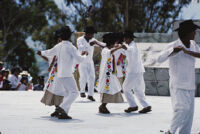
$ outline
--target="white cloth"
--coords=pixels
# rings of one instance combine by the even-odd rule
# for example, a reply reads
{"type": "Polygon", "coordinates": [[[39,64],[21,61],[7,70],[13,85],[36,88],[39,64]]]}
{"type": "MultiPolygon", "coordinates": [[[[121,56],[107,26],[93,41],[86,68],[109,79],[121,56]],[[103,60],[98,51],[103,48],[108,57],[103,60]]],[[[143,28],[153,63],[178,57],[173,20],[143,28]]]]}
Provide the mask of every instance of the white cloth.
{"type": "Polygon", "coordinates": [[[171,98],[173,110],[173,116],[170,127],[170,132],[173,134],[175,134],[178,129],[179,129],[179,134],[190,134],[191,132],[192,125],[194,112],[194,102],[195,90],[180,89],[176,89],[172,87],[170,87],[171,98]]]}
{"type": "Polygon", "coordinates": [[[26,91],[27,86],[25,84],[21,84],[19,88],[17,89],[20,91],[26,91]]]}
{"type": "Polygon", "coordinates": [[[90,42],[95,41],[96,41],[102,45],[103,46],[105,46],[105,44],[100,42],[94,38],[90,39],[89,42],[86,39],[85,40],[84,35],[77,39],[77,45],[79,53],[83,53],[81,52],[86,51],[88,52],[88,56],[87,56],[86,60],[85,60],[79,64],[79,69],[80,79],[79,77],[80,91],[81,93],[85,93],[86,82],[88,85],[88,94],[89,96],[93,96],[94,92],[95,76],[95,70],[94,66],[93,57],[94,47],[99,45],[95,45],[91,46],[90,43],[90,42]]]}
{"type": "Polygon", "coordinates": [[[181,46],[188,50],[200,53],[200,49],[198,45],[193,41],[191,39],[190,44],[190,48],[186,48],[183,44],[180,39],[177,40],[169,44],[165,50],[160,54],[157,60],[159,62],[163,62],[168,59],[169,59],[169,70],[170,82],[173,84],[174,88],[178,88],[190,90],[195,90],[195,57],[189,56],[191,55],[186,54],[182,51],[178,52],[178,53],[171,56],[169,56],[173,51],[173,49],[174,47],[181,46]]]}
{"type": "Polygon", "coordinates": [[[77,62],[81,62],[85,60],[83,59],[86,59],[86,56],[81,56],[71,42],[67,41],[63,41],[59,43],[51,49],[43,51],[42,50],[42,55],[53,56],[55,55],[58,56],[58,68],[57,77],[73,77],[74,63],[75,59],[77,62]]]}
{"type": "Polygon", "coordinates": [[[9,79],[11,86],[11,88],[17,88],[18,84],[20,83],[21,77],[17,77],[13,74],[9,75],[8,81],[9,79]]]}
{"type": "MultiPolygon", "coordinates": [[[[123,49],[119,49],[113,53],[115,56],[116,64],[121,54],[125,55],[125,51],[123,49]]],[[[117,72],[117,77],[119,78],[123,77],[123,72],[122,74],[123,69],[122,71],[122,65],[120,64],[116,66],[117,72]]]]}
{"type": "Polygon", "coordinates": [[[169,65],[170,85],[170,91],[172,103],[173,111],[173,117],[170,128],[170,132],[173,134],[179,129],[179,133],[182,134],[190,134],[192,125],[194,110],[194,105],[195,85],[195,58],[187,54],[186,54],[182,51],[179,52],[170,56],[174,49],[174,47],[181,46],[188,50],[196,52],[200,52],[200,48],[199,47],[195,42],[191,40],[190,43],[190,48],[186,48],[183,44],[180,39],[177,40],[169,44],[166,49],[162,52],[161,53],[157,60],[158,62],[162,62],[168,59],[169,59],[169,65]]]}
{"type": "Polygon", "coordinates": [[[79,81],[81,91],[80,89],[81,94],[82,93],[86,93],[85,92],[86,83],[87,83],[88,89],[88,94],[89,96],[93,96],[94,94],[94,90],[95,78],[95,74],[94,63],[92,62],[88,63],[80,64],[79,67],[79,72],[80,76],[79,81]]]}
{"type": "Polygon", "coordinates": [[[128,64],[126,68],[126,74],[135,73],[140,73],[145,72],[144,65],[143,67],[142,61],[139,50],[136,43],[133,41],[129,44],[125,46],[127,46],[127,50],[125,51],[127,59],[128,59],[128,64]]]}
{"type": "MultiPolygon", "coordinates": [[[[58,84],[57,79],[57,72],[56,72],[52,69],[54,69],[55,64],[57,64],[57,60],[55,60],[51,69],[49,73],[49,75],[48,79],[45,84],[44,89],[45,90],[47,90],[52,93],[59,96],[64,96],[65,92],[62,85],[58,84]],[[53,72],[51,71],[54,71],[53,83],[52,81],[51,84],[48,86],[49,79],[51,79],[52,75],[53,72]]],[[[52,56],[42,55],[48,58],[48,61],[49,67],[52,62],[54,56],[52,56]]]]}
{"type": "Polygon", "coordinates": [[[90,43],[90,42],[95,41],[96,41],[103,46],[105,46],[105,43],[103,43],[99,41],[94,38],[90,39],[89,42],[85,39],[84,35],[82,36],[77,39],[77,44],[78,50],[81,54],[83,51],[87,51],[88,52],[88,56],[87,56],[86,60],[85,60],[80,64],[86,63],[90,62],[89,63],[93,61],[93,56],[94,48],[95,46],[99,47],[100,46],[96,45],[91,46],[90,43]]]}
{"type": "MultiPolygon", "coordinates": [[[[106,79],[107,65],[107,59],[110,58],[111,58],[111,64],[113,60],[111,53],[111,49],[110,51],[109,49],[105,47],[102,51],[101,54],[101,62],[100,67],[99,82],[97,89],[100,93],[112,94],[110,95],[116,94],[116,93],[121,91],[121,86],[119,81],[116,75],[112,74],[112,71],[110,74],[110,79],[109,90],[105,90],[106,83],[106,79]]],[[[113,69],[112,63],[111,65],[111,69],[113,69]]]]}
{"type": "Polygon", "coordinates": [[[137,105],[134,98],[133,94],[131,90],[133,89],[135,95],[143,107],[145,107],[149,106],[149,105],[146,100],[145,97],[145,92],[144,94],[145,89],[145,85],[143,75],[143,73],[130,73],[132,74],[127,74],[123,84],[123,90],[126,98],[128,102],[130,107],[134,107],[137,106],[137,105]]]}
{"type": "Polygon", "coordinates": [[[53,48],[49,50],[43,51],[42,54],[48,55],[52,55],[52,56],[56,55],[58,59],[58,64],[57,79],[56,84],[60,85],[65,92],[63,102],[59,105],[66,111],[64,112],[68,113],[71,105],[78,96],[78,91],[76,83],[73,77],[73,70],[74,61],[82,62],[86,57],[87,56],[82,56],[79,54],[77,49],[73,46],[71,42],[67,41],[62,41],[62,42],[58,44],[53,48]]]}
{"type": "Polygon", "coordinates": [[[65,77],[63,78],[58,78],[58,84],[63,85],[65,92],[67,92],[67,94],[64,94],[64,98],[62,104],[61,102],[60,107],[64,109],[66,113],[68,113],[72,103],[73,103],[78,96],[79,95],[78,90],[74,77],[65,77]]]}
{"type": "Polygon", "coordinates": [[[0,81],[0,88],[4,87],[3,86],[3,81],[4,80],[0,81]]]}

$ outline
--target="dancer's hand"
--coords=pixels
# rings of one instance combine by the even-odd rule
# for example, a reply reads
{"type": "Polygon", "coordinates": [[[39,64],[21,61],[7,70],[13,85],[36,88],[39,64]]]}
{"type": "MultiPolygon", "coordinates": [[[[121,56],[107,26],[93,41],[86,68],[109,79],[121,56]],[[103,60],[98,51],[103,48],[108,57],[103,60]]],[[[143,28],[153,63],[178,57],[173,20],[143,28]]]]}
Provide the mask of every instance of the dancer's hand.
{"type": "Polygon", "coordinates": [[[97,41],[93,41],[91,42],[90,43],[91,47],[92,46],[99,43],[95,42],[97,41]]]}
{"type": "Polygon", "coordinates": [[[37,51],[37,54],[41,56],[41,51],[37,51]]]}
{"type": "Polygon", "coordinates": [[[124,45],[121,46],[121,47],[126,50],[127,50],[127,47],[124,45]]]}
{"type": "Polygon", "coordinates": [[[177,53],[182,50],[183,50],[185,49],[181,46],[176,46],[178,47],[175,47],[173,52],[176,53],[177,53]]]}

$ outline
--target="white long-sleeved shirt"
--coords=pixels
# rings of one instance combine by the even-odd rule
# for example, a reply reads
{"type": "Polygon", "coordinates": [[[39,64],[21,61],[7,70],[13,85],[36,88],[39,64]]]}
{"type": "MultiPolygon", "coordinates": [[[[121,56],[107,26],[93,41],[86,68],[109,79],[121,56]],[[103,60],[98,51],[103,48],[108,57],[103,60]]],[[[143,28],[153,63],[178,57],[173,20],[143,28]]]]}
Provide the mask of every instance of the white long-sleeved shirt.
{"type": "Polygon", "coordinates": [[[96,46],[98,47],[98,45],[95,45],[91,46],[90,43],[90,42],[95,41],[96,41],[103,46],[107,45],[106,44],[99,41],[94,38],[90,39],[89,42],[84,38],[84,35],[82,36],[77,39],[77,44],[78,50],[81,54],[83,51],[87,51],[88,52],[88,56],[87,56],[86,60],[85,60],[81,63],[88,63],[93,62],[93,58],[94,48],[96,46]]]}
{"type": "Polygon", "coordinates": [[[52,56],[56,55],[58,59],[58,68],[57,77],[73,77],[74,63],[74,61],[79,62],[81,62],[85,60],[86,58],[86,56],[81,56],[78,52],[76,48],[77,47],[74,47],[72,43],[68,41],[62,41],[51,49],[43,51],[42,50],[42,55],[51,56],[52,56]]]}
{"type": "Polygon", "coordinates": [[[11,86],[11,88],[17,88],[18,84],[20,83],[21,77],[18,76],[17,78],[14,74],[10,74],[12,75],[9,75],[8,81],[9,79],[11,86]]]}
{"type": "Polygon", "coordinates": [[[138,73],[142,73],[145,72],[144,65],[143,67],[142,61],[139,50],[135,42],[133,40],[129,45],[125,45],[127,46],[127,50],[125,51],[127,59],[128,59],[128,64],[126,68],[126,74],[138,73]]]}
{"type": "Polygon", "coordinates": [[[179,52],[170,56],[170,55],[173,51],[175,47],[179,46],[183,47],[188,50],[191,51],[200,53],[200,48],[192,39],[190,42],[190,48],[186,48],[183,44],[180,39],[177,40],[169,44],[163,52],[161,52],[157,60],[157,62],[163,62],[169,59],[169,68],[170,84],[172,84],[173,88],[177,88],[189,90],[194,90],[195,88],[195,57],[186,54],[182,51],[179,52]]]}

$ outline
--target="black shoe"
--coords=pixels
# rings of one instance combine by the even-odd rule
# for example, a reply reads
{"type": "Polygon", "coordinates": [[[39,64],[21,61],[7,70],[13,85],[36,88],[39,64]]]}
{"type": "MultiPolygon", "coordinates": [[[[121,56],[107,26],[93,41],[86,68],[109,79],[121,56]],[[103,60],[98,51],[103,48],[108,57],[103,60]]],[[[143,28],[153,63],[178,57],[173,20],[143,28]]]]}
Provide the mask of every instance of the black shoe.
{"type": "Polygon", "coordinates": [[[56,117],[58,117],[58,119],[72,119],[72,117],[67,115],[68,114],[60,114],[56,117]]]}
{"type": "Polygon", "coordinates": [[[72,117],[68,116],[68,114],[60,107],[59,106],[57,110],[59,114],[57,117],[59,119],[72,119],[72,117]]]}
{"type": "Polygon", "coordinates": [[[51,117],[56,117],[60,114],[56,111],[54,111],[51,115],[51,117]]]}
{"type": "Polygon", "coordinates": [[[109,110],[105,107],[107,106],[102,106],[102,104],[99,108],[99,113],[106,114],[110,114],[109,110]]]}
{"type": "Polygon", "coordinates": [[[84,98],[86,97],[85,93],[80,93],[80,95],[83,99],[84,98]]]}
{"type": "Polygon", "coordinates": [[[130,108],[123,110],[127,113],[133,112],[138,110],[138,106],[134,107],[128,107],[130,108]]]}
{"type": "Polygon", "coordinates": [[[173,134],[169,131],[168,131],[166,132],[164,133],[166,134],[173,134]]]}
{"type": "Polygon", "coordinates": [[[88,96],[87,98],[92,101],[94,101],[96,100],[92,97],[94,96],[88,96]]]}
{"type": "Polygon", "coordinates": [[[151,108],[151,106],[148,106],[139,111],[139,113],[147,113],[151,111],[152,111],[151,108]]]}

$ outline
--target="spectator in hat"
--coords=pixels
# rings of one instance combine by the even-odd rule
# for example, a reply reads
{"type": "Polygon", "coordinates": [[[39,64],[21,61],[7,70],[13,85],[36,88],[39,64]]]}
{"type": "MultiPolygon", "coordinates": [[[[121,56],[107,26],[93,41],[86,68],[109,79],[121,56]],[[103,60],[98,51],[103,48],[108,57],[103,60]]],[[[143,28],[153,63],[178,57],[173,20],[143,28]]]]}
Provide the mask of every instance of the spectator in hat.
{"type": "Polygon", "coordinates": [[[194,24],[192,20],[187,20],[180,23],[178,28],[174,31],[178,32],[178,34],[179,38],[175,41],[169,44],[166,48],[159,56],[157,60],[159,62],[163,62],[169,59],[169,71],[170,81],[169,85],[170,89],[171,99],[173,111],[173,116],[169,131],[164,134],[175,134],[179,129],[179,134],[190,134],[191,132],[192,125],[194,112],[194,108],[195,86],[195,58],[200,58],[200,47],[196,44],[194,40],[195,34],[195,30],[200,27],[195,24],[194,24]]]}
{"type": "Polygon", "coordinates": [[[144,81],[143,74],[145,71],[140,55],[140,52],[138,48],[136,43],[134,42],[134,38],[136,38],[133,33],[134,32],[129,31],[125,31],[124,36],[124,40],[127,45],[126,44],[125,53],[126,57],[128,61],[128,64],[126,70],[126,74],[122,89],[123,89],[125,96],[129,104],[129,106],[127,109],[123,110],[128,113],[133,112],[138,110],[138,106],[135,101],[134,96],[131,90],[133,90],[135,95],[143,107],[143,109],[138,112],[141,113],[146,113],[151,111],[151,107],[146,100],[145,95],[145,85],[144,81]]]}
{"type": "Polygon", "coordinates": [[[18,91],[27,91],[28,90],[30,85],[29,86],[28,77],[24,76],[23,75],[20,81],[21,84],[20,85],[18,89],[18,91]]]}
{"type": "Polygon", "coordinates": [[[79,80],[80,88],[80,96],[82,97],[86,97],[85,92],[85,88],[87,83],[88,91],[88,96],[87,98],[92,101],[96,101],[95,100],[93,97],[94,93],[95,75],[95,71],[93,57],[94,48],[95,46],[99,46],[101,47],[105,46],[105,44],[98,41],[94,38],[93,37],[96,32],[96,31],[93,26],[89,26],[84,30],[85,34],[77,39],[77,43],[78,51],[81,53],[87,51],[88,53],[87,59],[80,63],[79,66],[79,72],[80,76],[79,80]]]}

